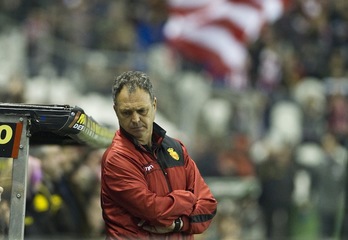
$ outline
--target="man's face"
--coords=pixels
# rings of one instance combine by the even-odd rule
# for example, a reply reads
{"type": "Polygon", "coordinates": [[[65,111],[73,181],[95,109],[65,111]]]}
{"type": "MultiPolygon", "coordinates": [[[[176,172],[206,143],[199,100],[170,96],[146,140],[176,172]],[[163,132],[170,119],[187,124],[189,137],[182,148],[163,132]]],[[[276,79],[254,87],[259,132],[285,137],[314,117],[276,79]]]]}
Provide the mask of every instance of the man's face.
{"type": "Polygon", "coordinates": [[[153,123],[155,118],[156,108],[156,98],[152,103],[149,93],[142,89],[138,88],[133,92],[129,92],[127,87],[124,87],[119,94],[116,99],[116,104],[114,105],[114,109],[118,118],[121,127],[135,138],[136,138],[139,143],[143,145],[151,145],[151,140],[153,127],[153,123]]]}

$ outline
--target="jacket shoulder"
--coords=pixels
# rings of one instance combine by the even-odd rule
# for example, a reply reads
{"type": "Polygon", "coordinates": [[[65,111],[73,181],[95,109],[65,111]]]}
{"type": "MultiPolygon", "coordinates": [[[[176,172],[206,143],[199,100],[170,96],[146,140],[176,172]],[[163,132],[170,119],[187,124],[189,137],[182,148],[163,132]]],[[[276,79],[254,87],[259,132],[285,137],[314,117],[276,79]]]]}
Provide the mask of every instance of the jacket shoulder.
{"type": "Polygon", "coordinates": [[[167,165],[168,167],[172,166],[183,165],[184,163],[184,152],[182,146],[182,144],[177,139],[167,136],[163,139],[162,146],[162,148],[165,153],[164,154],[168,156],[169,155],[170,157],[164,159],[173,159],[177,161],[167,161],[167,165]]]}

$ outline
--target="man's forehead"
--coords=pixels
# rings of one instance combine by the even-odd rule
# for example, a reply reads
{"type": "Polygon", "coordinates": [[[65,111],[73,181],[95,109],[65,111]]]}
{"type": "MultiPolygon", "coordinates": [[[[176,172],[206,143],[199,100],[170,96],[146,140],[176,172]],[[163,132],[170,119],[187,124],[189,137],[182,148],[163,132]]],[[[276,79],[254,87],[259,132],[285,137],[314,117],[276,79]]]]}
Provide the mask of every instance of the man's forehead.
{"type": "Polygon", "coordinates": [[[137,98],[135,99],[142,98],[142,99],[151,98],[150,93],[145,90],[141,88],[130,89],[125,86],[122,89],[116,97],[118,99],[122,100],[124,98],[137,98]]]}
{"type": "Polygon", "coordinates": [[[149,108],[151,105],[151,103],[140,102],[136,103],[138,102],[133,102],[131,103],[120,103],[118,104],[118,108],[122,110],[136,110],[145,108],[149,108]]]}

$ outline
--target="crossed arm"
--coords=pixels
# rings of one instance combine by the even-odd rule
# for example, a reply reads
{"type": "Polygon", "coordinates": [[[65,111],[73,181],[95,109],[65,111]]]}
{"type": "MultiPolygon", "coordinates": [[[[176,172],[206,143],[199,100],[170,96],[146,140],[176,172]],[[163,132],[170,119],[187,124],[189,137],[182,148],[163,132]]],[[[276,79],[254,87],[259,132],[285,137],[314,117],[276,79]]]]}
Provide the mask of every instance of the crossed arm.
{"type": "Polygon", "coordinates": [[[187,164],[185,166],[187,173],[187,178],[179,181],[186,181],[187,185],[187,190],[174,190],[164,196],[160,196],[150,190],[143,173],[135,165],[128,161],[127,164],[118,165],[116,169],[112,169],[113,174],[108,176],[108,187],[112,194],[113,201],[117,202],[118,204],[133,216],[139,219],[138,226],[149,232],[162,234],[180,230],[190,233],[201,233],[208,227],[216,209],[216,201],[213,197],[208,187],[201,176],[194,162],[190,159],[186,159],[187,164]],[[211,218],[206,219],[202,222],[196,221],[191,221],[191,216],[199,216],[196,218],[201,219],[199,215],[206,216],[211,214],[211,218]]]}

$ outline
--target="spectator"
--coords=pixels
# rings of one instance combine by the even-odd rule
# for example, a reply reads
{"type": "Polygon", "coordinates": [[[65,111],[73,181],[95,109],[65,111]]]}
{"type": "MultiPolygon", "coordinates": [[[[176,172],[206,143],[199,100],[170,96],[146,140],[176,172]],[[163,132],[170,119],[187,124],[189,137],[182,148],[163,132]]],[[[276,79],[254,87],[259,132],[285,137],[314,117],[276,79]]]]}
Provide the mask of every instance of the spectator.
{"type": "Polygon", "coordinates": [[[314,200],[319,214],[319,225],[321,239],[331,239],[335,237],[340,223],[338,221],[338,215],[342,208],[344,194],[346,173],[347,157],[347,150],[339,143],[334,135],[330,133],[326,133],[322,138],[321,143],[324,155],[322,163],[317,168],[315,172],[314,200]]]}
{"type": "Polygon", "coordinates": [[[292,155],[292,149],[287,145],[285,144],[276,149],[272,149],[267,158],[257,166],[257,175],[261,184],[261,194],[259,197],[259,203],[263,213],[267,239],[285,239],[291,236],[290,220],[292,205],[292,197],[294,186],[295,167],[292,155]]]}
{"type": "Polygon", "coordinates": [[[74,199],[70,192],[67,191],[68,185],[62,182],[64,171],[63,164],[64,160],[64,156],[62,153],[62,148],[58,146],[53,145],[40,147],[34,150],[32,155],[41,160],[42,178],[38,185],[30,195],[30,198],[27,199],[26,217],[27,221],[27,225],[25,229],[25,236],[28,238],[53,237],[62,234],[68,236],[76,236],[77,232],[80,235],[76,228],[78,223],[73,221],[74,219],[72,209],[70,208],[74,202],[67,201],[74,199]]]}

